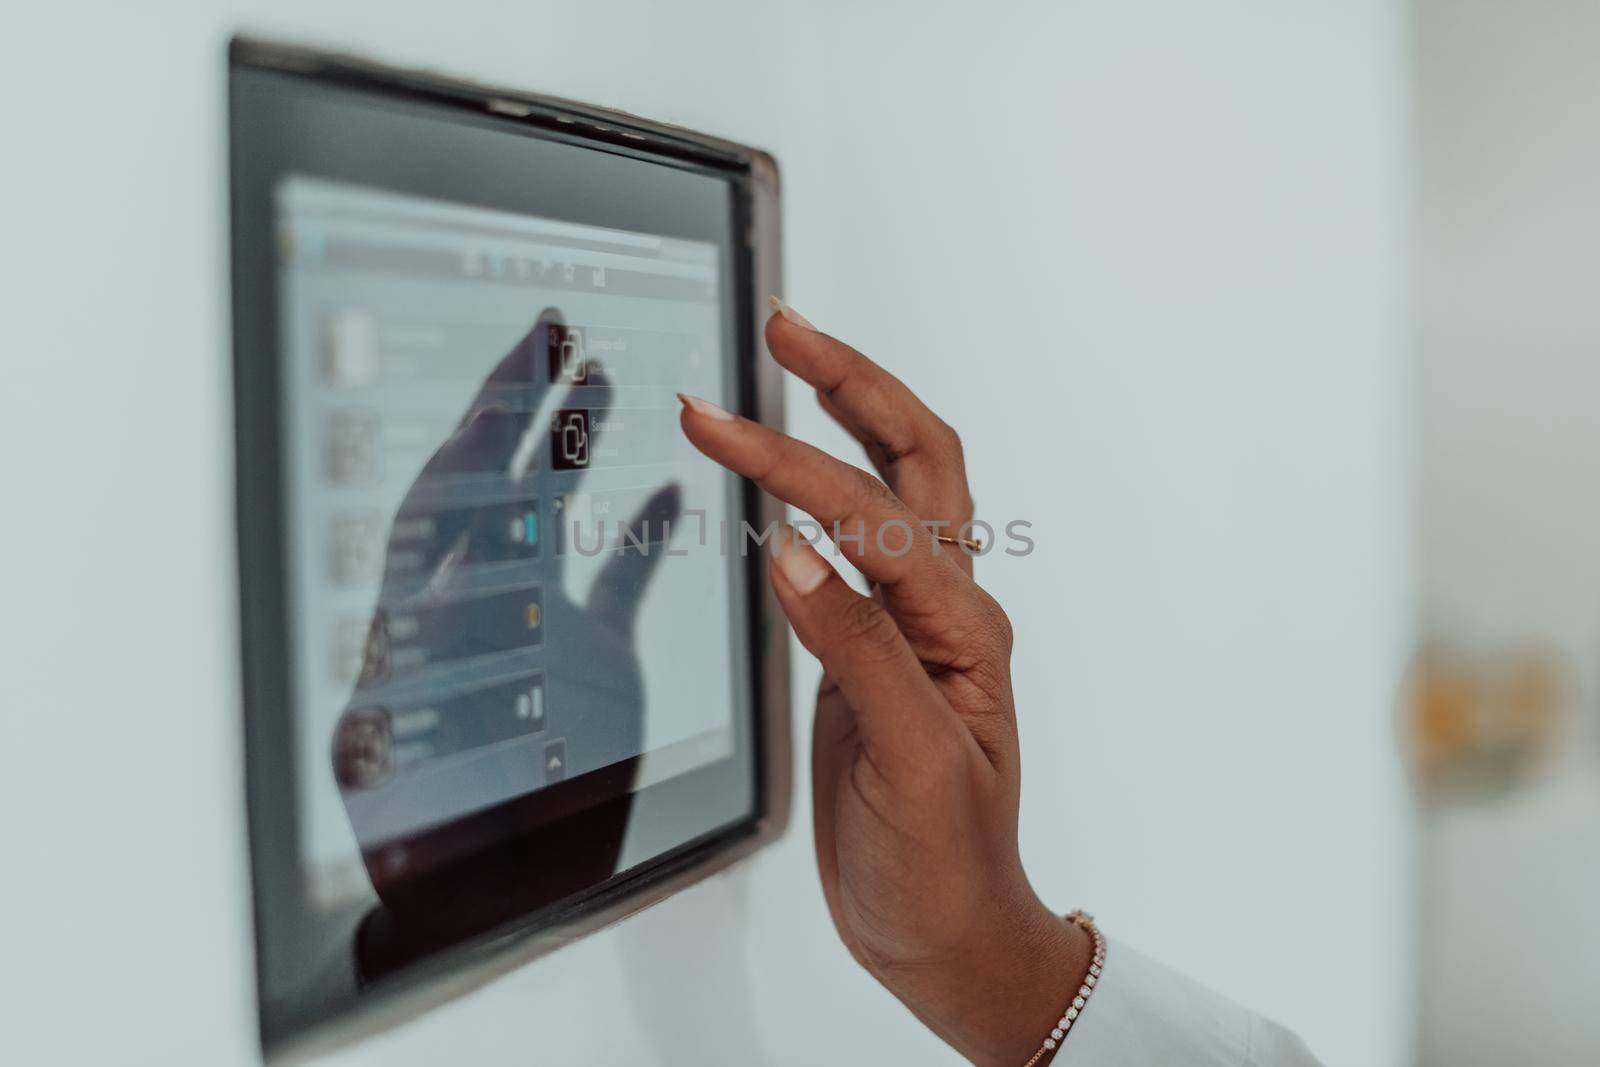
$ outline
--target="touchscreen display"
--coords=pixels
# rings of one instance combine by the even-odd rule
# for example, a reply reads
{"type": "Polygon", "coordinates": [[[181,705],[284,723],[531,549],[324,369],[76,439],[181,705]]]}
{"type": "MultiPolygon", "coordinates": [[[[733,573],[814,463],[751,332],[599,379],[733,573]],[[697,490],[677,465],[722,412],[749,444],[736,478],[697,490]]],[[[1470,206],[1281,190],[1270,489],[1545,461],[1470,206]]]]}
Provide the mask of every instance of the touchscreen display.
{"type": "Polygon", "coordinates": [[[327,908],[369,894],[368,873],[400,882],[421,858],[409,844],[421,832],[641,756],[625,787],[635,791],[729,757],[735,748],[733,573],[717,535],[738,499],[727,477],[695,454],[678,429],[679,389],[727,403],[719,248],[703,241],[578,224],[290,173],[273,190],[280,298],[288,549],[303,864],[309,897],[327,908]]]}
{"type": "Polygon", "coordinates": [[[773,838],[785,813],[788,733],[781,651],[746,526],[776,518],[750,487],[698,455],[679,430],[680,391],[764,418],[775,413],[775,393],[755,358],[757,265],[775,261],[775,175],[740,146],[535,97],[481,97],[479,89],[263,45],[236,44],[229,82],[235,420],[244,717],[260,1018],[268,1050],[359,1012],[400,1012],[401,992],[459,988],[436,979],[509,950],[545,951],[773,838]]]}

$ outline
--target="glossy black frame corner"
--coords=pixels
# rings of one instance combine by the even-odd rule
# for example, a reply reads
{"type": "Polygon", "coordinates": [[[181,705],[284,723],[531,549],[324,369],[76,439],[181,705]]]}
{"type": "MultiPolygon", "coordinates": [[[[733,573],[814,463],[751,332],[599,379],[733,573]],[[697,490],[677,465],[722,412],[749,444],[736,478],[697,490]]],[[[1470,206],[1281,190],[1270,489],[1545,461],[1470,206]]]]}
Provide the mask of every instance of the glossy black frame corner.
{"type": "MultiPolygon", "coordinates": [[[[748,855],[782,835],[790,818],[792,765],[787,629],[756,552],[748,559],[757,798],[751,818],[412,963],[336,1009],[288,1024],[270,1018],[263,1004],[261,1031],[264,1052],[275,1062],[304,1058],[373,1034],[659,901],[748,855]]],[[[735,233],[741,411],[769,425],[783,426],[782,375],[772,360],[761,358],[766,293],[781,292],[779,180],[775,159],[760,150],[612,111],[536,94],[477,85],[275,42],[236,37],[229,45],[229,72],[266,71],[455,110],[475,122],[488,121],[617,153],[714,169],[732,178],[744,233],[735,233]]],[[[278,479],[279,413],[267,369],[246,358],[250,325],[240,313],[242,254],[236,231],[233,251],[236,490],[246,784],[258,965],[261,972],[261,941],[271,935],[262,917],[263,880],[283,875],[281,827],[293,780],[289,730],[282,709],[290,705],[287,611],[281,589],[283,573],[282,487],[278,479]]],[[[744,483],[744,518],[759,527],[785,518],[782,505],[744,483]]]]}

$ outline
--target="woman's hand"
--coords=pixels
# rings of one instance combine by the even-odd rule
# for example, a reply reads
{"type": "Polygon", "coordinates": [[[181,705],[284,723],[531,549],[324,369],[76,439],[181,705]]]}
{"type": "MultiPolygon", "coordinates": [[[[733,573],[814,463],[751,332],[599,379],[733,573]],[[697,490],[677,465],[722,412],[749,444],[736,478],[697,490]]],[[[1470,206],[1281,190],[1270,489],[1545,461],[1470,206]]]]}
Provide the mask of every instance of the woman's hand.
{"type": "Polygon", "coordinates": [[[972,516],[959,439],[902,382],[777,302],[765,336],[776,361],[816,390],[820,403],[867,449],[880,478],[789,437],[694,398],[684,398],[683,431],[704,454],[819,522],[843,556],[875,585],[873,598],[856,593],[812,547],[785,530],[770,572],[776,595],[800,639],[824,666],[813,728],[813,787],[815,838],[822,885],[834,923],[852,956],[946,1041],[976,1063],[1015,1066],[1032,1054],[1088,970],[1088,936],[1043,906],[1024,875],[1017,847],[1020,760],[1009,667],[1011,628],[1003,609],[972,578],[972,558],[961,548],[938,540],[934,531],[953,537],[972,516]]]}

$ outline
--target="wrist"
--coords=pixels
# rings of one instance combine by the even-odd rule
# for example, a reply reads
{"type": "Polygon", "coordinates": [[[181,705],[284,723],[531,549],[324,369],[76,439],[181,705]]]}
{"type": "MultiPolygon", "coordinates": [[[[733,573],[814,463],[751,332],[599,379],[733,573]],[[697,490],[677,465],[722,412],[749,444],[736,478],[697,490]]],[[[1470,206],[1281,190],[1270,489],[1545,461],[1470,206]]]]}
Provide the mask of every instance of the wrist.
{"type": "Polygon", "coordinates": [[[1093,942],[1086,930],[1051,912],[1029,892],[1027,903],[1008,912],[968,953],[910,981],[890,983],[897,995],[940,1037],[979,1067],[1018,1067],[1033,1055],[1087,975],[1093,956],[1093,942]]]}

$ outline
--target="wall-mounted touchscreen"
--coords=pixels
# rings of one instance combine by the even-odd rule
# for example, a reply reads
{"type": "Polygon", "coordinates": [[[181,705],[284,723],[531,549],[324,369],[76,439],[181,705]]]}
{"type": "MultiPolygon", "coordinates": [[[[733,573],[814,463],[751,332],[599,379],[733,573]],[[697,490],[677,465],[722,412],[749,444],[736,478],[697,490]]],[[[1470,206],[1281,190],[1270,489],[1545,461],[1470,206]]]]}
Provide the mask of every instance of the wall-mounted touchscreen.
{"type": "Polygon", "coordinates": [[[241,550],[250,790],[263,1027],[268,1044],[381,995],[443,975],[518,930],[541,930],[622,899],[654,871],[688,870],[731,840],[772,833],[770,797],[763,796],[761,598],[752,592],[751,559],[726,547],[725,531],[757,518],[760,505],[744,486],[698,456],[677,429],[680,389],[755,413],[750,305],[758,199],[748,157],[718,149],[653,151],[649,128],[622,146],[585,142],[583,130],[616,128],[540,103],[479,102],[472,91],[337,65],[286,73],[272,53],[235,46],[232,111],[241,550]]]}

